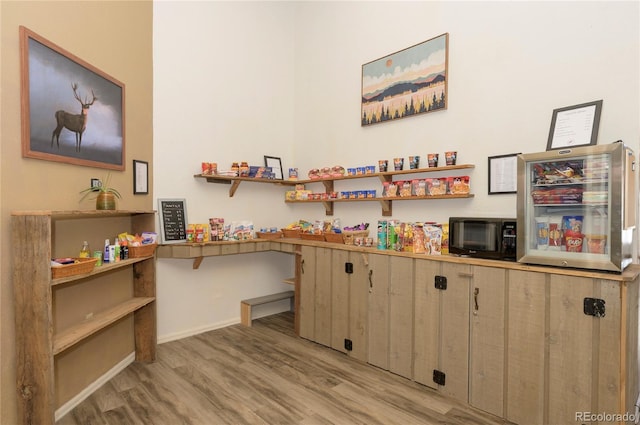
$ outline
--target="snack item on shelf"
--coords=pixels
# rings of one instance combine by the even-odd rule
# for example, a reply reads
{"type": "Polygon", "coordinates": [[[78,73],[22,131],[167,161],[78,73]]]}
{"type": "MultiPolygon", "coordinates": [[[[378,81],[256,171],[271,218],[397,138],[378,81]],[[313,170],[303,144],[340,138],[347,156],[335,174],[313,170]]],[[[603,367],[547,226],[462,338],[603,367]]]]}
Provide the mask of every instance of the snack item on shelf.
{"type": "Polygon", "coordinates": [[[413,243],[412,252],[419,254],[425,254],[425,236],[424,227],[423,223],[415,223],[412,225],[413,235],[413,243]]]}
{"type": "Polygon", "coordinates": [[[440,226],[441,230],[442,228],[441,245],[441,253],[444,254],[448,254],[449,252],[449,224],[448,222],[446,223],[441,223],[440,226]]]}
{"type": "Polygon", "coordinates": [[[470,194],[470,176],[456,176],[447,178],[447,183],[449,194],[470,194]]]}
{"type": "Polygon", "coordinates": [[[337,166],[332,167],[331,172],[332,176],[335,177],[340,177],[344,176],[345,172],[345,168],[341,166],[337,165],[337,166]]]}
{"type": "Polygon", "coordinates": [[[427,192],[427,188],[426,181],[423,179],[415,179],[411,181],[412,187],[412,194],[415,196],[426,196],[427,192]]]}
{"type": "Polygon", "coordinates": [[[219,241],[223,240],[224,236],[224,218],[209,218],[210,232],[210,241],[219,241]]]}
{"type": "Polygon", "coordinates": [[[582,248],[584,235],[582,233],[583,216],[576,215],[574,216],[563,216],[563,234],[565,243],[566,251],[571,252],[582,252],[582,248]]]}
{"type": "MultiPolygon", "coordinates": [[[[424,225],[424,231],[426,239],[425,244],[426,249],[426,253],[430,255],[441,255],[443,251],[443,230],[441,226],[437,224],[433,223],[429,223],[424,225]]],[[[448,243],[448,235],[447,237],[447,245],[448,243]]],[[[448,246],[447,251],[448,253],[448,246]]]]}
{"type": "Polygon", "coordinates": [[[397,182],[400,189],[400,197],[408,197],[412,196],[411,181],[405,181],[401,182],[397,182]]]}
{"type": "Polygon", "coordinates": [[[445,195],[447,191],[447,186],[445,178],[426,178],[427,186],[427,191],[428,195],[445,195]]]}
{"type": "Polygon", "coordinates": [[[320,170],[316,168],[309,170],[308,175],[309,179],[313,180],[317,180],[320,179],[320,170]]]}
{"type": "Polygon", "coordinates": [[[562,245],[562,216],[550,216],[549,219],[549,229],[548,250],[560,250],[562,245]]]}

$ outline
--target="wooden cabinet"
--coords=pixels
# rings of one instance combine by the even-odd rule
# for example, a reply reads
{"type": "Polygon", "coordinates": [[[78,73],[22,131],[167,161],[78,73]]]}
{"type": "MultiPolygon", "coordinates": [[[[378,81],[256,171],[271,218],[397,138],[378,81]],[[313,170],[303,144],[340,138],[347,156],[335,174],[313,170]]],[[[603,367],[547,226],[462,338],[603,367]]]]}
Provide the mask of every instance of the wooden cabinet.
{"type": "Polygon", "coordinates": [[[348,251],[317,247],[302,246],[300,252],[300,267],[301,271],[299,295],[300,299],[300,336],[326,346],[331,347],[363,361],[367,361],[367,332],[368,304],[367,255],[348,251]]]}
{"type": "Polygon", "coordinates": [[[391,257],[390,262],[389,295],[389,371],[412,380],[413,374],[412,368],[413,356],[413,302],[414,260],[410,258],[398,257],[391,257]]]}
{"type": "Polygon", "coordinates": [[[508,270],[507,297],[508,301],[507,314],[507,339],[508,343],[506,361],[508,370],[506,384],[508,390],[505,395],[506,399],[506,418],[516,423],[533,423],[544,424],[545,391],[546,313],[546,283],[547,275],[543,273],[534,273],[518,270],[508,270]]]}
{"type": "Polygon", "coordinates": [[[368,277],[369,281],[369,299],[368,303],[369,307],[368,330],[368,363],[381,368],[385,370],[389,370],[389,293],[390,271],[390,256],[382,254],[369,254],[369,261],[368,277]]]}
{"type": "Polygon", "coordinates": [[[414,259],[371,254],[369,260],[369,343],[368,363],[410,379],[413,375],[413,287],[414,259]]]}
{"type": "Polygon", "coordinates": [[[333,250],[332,261],[332,328],[332,336],[331,347],[362,361],[367,361],[368,347],[368,281],[367,272],[368,254],[338,250],[333,250]]]}
{"type": "Polygon", "coordinates": [[[470,282],[472,275],[472,266],[467,264],[449,263],[442,263],[442,276],[446,278],[446,289],[441,291],[440,342],[440,366],[439,371],[445,374],[446,384],[439,386],[440,391],[459,400],[468,402],[469,348],[469,325],[470,282]]]}
{"type": "Polygon", "coordinates": [[[73,239],[73,235],[91,236],[96,247],[98,239],[102,241],[123,231],[135,232],[152,231],[155,227],[155,213],[150,211],[28,211],[11,213],[12,263],[16,318],[16,357],[19,419],[22,423],[53,424],[55,409],[78,393],[122,360],[133,350],[137,361],[154,361],[156,353],[155,256],[136,258],[97,267],[90,273],[52,279],[49,258],[73,255],[78,252],[82,239],[73,239]]]}
{"type": "MultiPolygon", "coordinates": [[[[576,412],[618,414],[633,413],[640,388],[638,361],[639,287],[640,266],[632,265],[622,275],[530,266],[504,262],[444,257],[425,257],[347,247],[323,249],[332,250],[331,303],[331,346],[342,351],[344,338],[349,338],[360,348],[360,323],[365,327],[366,358],[359,354],[357,358],[367,360],[370,364],[417,381],[453,398],[516,423],[556,424],[576,422],[576,412]],[[354,274],[344,274],[344,262],[354,263],[354,274]],[[359,257],[369,265],[356,264],[359,257]]],[[[310,268],[306,266],[301,282],[324,299],[327,294],[313,286],[324,280],[306,282],[310,268]]],[[[301,246],[314,259],[327,257],[314,251],[320,248],[301,246]]],[[[311,321],[316,326],[326,321],[314,317],[311,321]]]]}
{"type": "Polygon", "coordinates": [[[473,266],[471,288],[470,343],[469,356],[469,404],[500,417],[504,417],[505,341],[505,304],[507,271],[504,269],[489,267],[473,266]]]}

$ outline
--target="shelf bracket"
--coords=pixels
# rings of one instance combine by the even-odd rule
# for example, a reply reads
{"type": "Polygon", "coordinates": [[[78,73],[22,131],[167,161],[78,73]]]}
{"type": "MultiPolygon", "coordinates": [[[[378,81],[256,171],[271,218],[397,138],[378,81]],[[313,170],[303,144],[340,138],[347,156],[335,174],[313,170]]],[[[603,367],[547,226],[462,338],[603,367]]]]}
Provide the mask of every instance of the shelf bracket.
{"type": "Polygon", "coordinates": [[[193,267],[191,267],[195,270],[197,270],[200,266],[204,258],[205,257],[202,256],[194,258],[193,267]]]}
{"type": "Polygon", "coordinates": [[[382,209],[382,216],[387,217],[393,216],[392,215],[392,201],[390,200],[381,200],[378,202],[380,202],[382,209]]]}
{"type": "Polygon", "coordinates": [[[323,180],[323,184],[325,187],[325,192],[330,193],[334,191],[334,181],[332,180],[323,180]]]}
{"type": "Polygon", "coordinates": [[[381,183],[390,182],[392,181],[392,175],[390,174],[379,174],[378,176],[381,182],[381,183]]]}
{"type": "Polygon", "coordinates": [[[229,192],[229,197],[233,197],[237,189],[241,182],[240,180],[234,180],[231,184],[231,186],[229,192]]]}
{"type": "Polygon", "coordinates": [[[324,204],[325,210],[325,214],[328,216],[333,216],[334,212],[334,202],[330,201],[323,201],[322,203],[324,204]]]}

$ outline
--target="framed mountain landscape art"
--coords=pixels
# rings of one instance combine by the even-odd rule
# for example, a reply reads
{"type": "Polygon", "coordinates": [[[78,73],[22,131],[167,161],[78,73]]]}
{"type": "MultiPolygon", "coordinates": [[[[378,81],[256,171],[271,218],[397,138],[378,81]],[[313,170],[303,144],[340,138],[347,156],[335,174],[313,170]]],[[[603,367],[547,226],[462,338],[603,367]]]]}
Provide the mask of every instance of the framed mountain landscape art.
{"type": "Polygon", "coordinates": [[[22,145],[23,157],[117,170],[125,170],[125,99],[124,84],[74,55],[26,28],[20,26],[21,67],[22,145]]]}
{"type": "Polygon", "coordinates": [[[447,108],[448,52],[448,32],[439,36],[362,65],[362,92],[361,125],[364,126],[445,109],[447,108]]]}

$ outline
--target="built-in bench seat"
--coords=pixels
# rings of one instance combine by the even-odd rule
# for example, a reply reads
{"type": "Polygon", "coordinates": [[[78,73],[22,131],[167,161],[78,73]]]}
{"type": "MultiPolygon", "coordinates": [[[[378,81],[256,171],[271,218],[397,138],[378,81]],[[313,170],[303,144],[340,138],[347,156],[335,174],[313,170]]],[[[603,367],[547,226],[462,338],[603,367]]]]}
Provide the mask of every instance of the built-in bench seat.
{"type": "Polygon", "coordinates": [[[254,298],[243,300],[241,302],[241,324],[250,327],[252,323],[251,311],[253,306],[261,305],[286,299],[290,299],[290,307],[293,312],[294,308],[294,302],[295,292],[292,290],[278,293],[254,298]]]}

